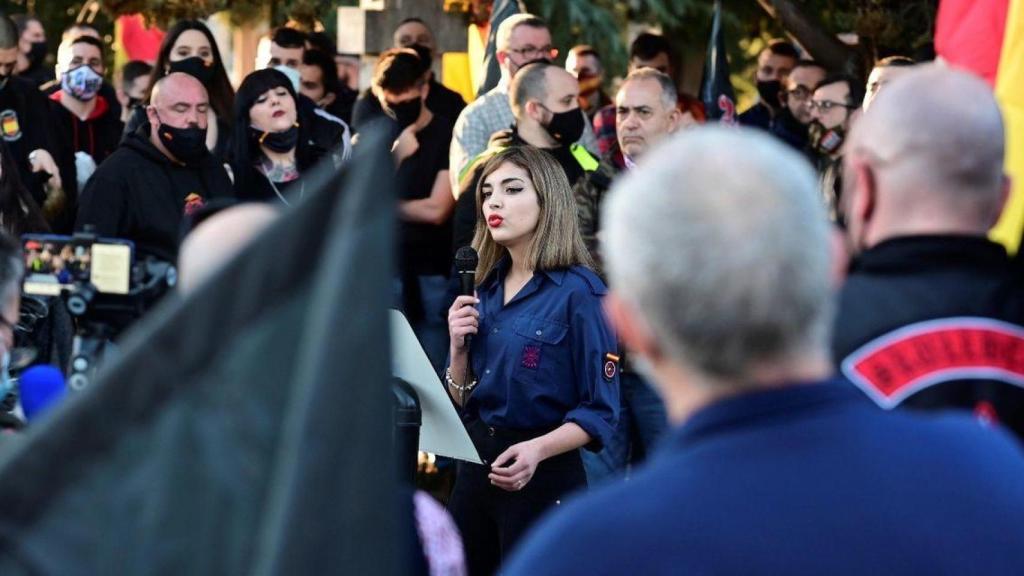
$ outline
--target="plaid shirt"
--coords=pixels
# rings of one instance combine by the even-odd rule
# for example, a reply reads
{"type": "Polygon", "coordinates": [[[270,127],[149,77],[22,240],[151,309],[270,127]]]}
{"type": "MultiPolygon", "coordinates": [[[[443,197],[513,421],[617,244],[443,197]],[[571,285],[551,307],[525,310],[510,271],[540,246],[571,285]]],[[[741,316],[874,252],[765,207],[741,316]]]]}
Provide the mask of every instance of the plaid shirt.
{"type": "Polygon", "coordinates": [[[593,129],[596,137],[597,145],[601,155],[606,155],[615,148],[617,147],[616,114],[615,104],[610,104],[598,110],[593,119],[593,129]]]}
{"type": "MultiPolygon", "coordinates": [[[[450,146],[449,164],[453,190],[458,190],[461,173],[471,162],[474,158],[486,150],[491,136],[496,132],[510,128],[516,122],[509,102],[508,83],[504,80],[494,88],[467,106],[456,121],[450,146]]],[[[589,122],[587,122],[580,143],[590,151],[596,154],[597,143],[589,122]]]]}

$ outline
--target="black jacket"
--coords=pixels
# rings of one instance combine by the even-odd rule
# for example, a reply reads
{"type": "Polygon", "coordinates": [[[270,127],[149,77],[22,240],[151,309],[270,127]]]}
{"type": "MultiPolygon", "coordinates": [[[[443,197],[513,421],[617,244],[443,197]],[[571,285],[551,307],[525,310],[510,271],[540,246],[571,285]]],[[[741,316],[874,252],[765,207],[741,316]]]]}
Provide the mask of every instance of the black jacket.
{"type": "Polygon", "coordinates": [[[118,146],[121,139],[124,126],[119,117],[115,115],[109,101],[102,95],[96,95],[97,102],[93,113],[87,120],[81,120],[62,106],[61,100],[64,96],[61,90],[50,96],[50,106],[55,132],[61,146],[67,146],[72,157],[78,151],[88,153],[99,166],[118,146]]]}
{"type": "MultiPolygon", "coordinates": [[[[297,147],[296,153],[300,179],[278,186],[278,191],[289,202],[296,200],[305,194],[302,182],[302,176],[324,160],[329,160],[338,168],[350,153],[348,126],[334,118],[325,117],[308,98],[300,97],[298,104],[300,131],[300,141],[297,147]]],[[[255,166],[256,160],[252,158],[244,161],[233,159],[231,163],[236,198],[247,201],[259,201],[276,200],[278,196],[270,182],[255,166]]],[[[260,154],[258,147],[251,144],[249,152],[260,154]]]]}
{"type": "Polygon", "coordinates": [[[1024,281],[1002,246],[981,237],[951,236],[918,236],[890,239],[864,252],[856,259],[840,295],[833,342],[833,358],[844,375],[884,408],[905,407],[929,409],[958,408],[970,410],[984,418],[997,420],[1024,437],[1024,317],[1024,281]]]}
{"type": "Polygon", "coordinates": [[[81,195],[75,229],[79,230],[91,223],[100,235],[135,241],[137,256],[152,256],[171,263],[176,259],[183,215],[208,199],[232,195],[232,185],[221,162],[210,154],[196,166],[183,165],[169,159],[150,142],[147,133],[141,130],[131,135],[99,168],[89,181],[81,195]]]}
{"type": "Polygon", "coordinates": [[[77,197],[76,175],[73,154],[68,146],[63,146],[52,118],[50,101],[29,81],[13,75],[0,91],[0,133],[16,160],[22,182],[32,195],[37,204],[43,205],[46,199],[44,184],[48,176],[41,173],[32,173],[28,156],[33,150],[42,149],[49,152],[57,165],[63,185],[68,212],[53,214],[50,223],[53,231],[62,233],[69,230],[74,219],[74,208],[77,197]]]}

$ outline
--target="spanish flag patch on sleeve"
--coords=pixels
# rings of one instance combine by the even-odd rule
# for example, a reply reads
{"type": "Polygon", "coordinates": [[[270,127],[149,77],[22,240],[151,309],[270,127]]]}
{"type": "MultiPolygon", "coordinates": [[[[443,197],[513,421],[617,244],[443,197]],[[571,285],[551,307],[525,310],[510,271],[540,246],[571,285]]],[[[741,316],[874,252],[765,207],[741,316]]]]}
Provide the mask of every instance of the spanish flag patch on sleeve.
{"type": "Polygon", "coordinates": [[[618,374],[620,357],[618,355],[608,352],[604,358],[603,375],[605,380],[611,382],[616,376],[618,374]]]}

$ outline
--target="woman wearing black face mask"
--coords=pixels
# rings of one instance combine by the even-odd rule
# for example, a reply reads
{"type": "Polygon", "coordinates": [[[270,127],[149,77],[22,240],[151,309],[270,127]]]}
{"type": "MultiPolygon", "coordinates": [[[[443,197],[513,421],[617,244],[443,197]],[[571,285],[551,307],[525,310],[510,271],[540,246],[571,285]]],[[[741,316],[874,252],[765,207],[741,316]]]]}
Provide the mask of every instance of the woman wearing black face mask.
{"type": "MultiPolygon", "coordinates": [[[[165,36],[151,74],[149,86],[153,86],[158,80],[171,73],[180,72],[191,75],[199,80],[207,90],[210,101],[208,116],[207,147],[215,157],[226,159],[232,124],[232,112],[234,92],[229,80],[216,42],[208,27],[199,20],[182,20],[175,24],[165,36]]],[[[132,132],[147,119],[142,105],[126,123],[125,134],[132,132]]],[[[147,92],[142,104],[149,104],[151,93],[147,92]]]]}
{"type": "Polygon", "coordinates": [[[333,122],[318,121],[299,110],[295,91],[288,77],[273,68],[256,71],[247,76],[239,88],[235,98],[232,139],[230,158],[237,197],[244,200],[271,200],[288,204],[300,200],[307,194],[302,176],[323,160],[333,162],[337,167],[341,164],[344,147],[344,126],[333,122]]]}
{"type": "Polygon", "coordinates": [[[384,112],[395,121],[396,138],[393,151],[397,166],[400,217],[399,252],[403,309],[434,366],[440,371],[447,354],[448,334],[445,322],[447,277],[451,267],[451,216],[455,203],[450,184],[448,154],[453,131],[453,120],[434,114],[424,105],[429,91],[429,66],[413,49],[392,49],[382,54],[375,69],[371,90],[384,112]]]}

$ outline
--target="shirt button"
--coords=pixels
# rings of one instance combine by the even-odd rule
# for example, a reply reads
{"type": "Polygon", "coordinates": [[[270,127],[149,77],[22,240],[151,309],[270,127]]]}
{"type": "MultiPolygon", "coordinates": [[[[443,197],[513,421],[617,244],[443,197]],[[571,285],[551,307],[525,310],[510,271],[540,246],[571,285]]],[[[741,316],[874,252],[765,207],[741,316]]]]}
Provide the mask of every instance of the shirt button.
{"type": "Polygon", "coordinates": [[[490,369],[485,369],[485,374],[490,374],[490,369]]]}
{"type": "Polygon", "coordinates": [[[496,334],[499,333],[499,328],[495,327],[492,332],[496,334]]]}
{"type": "Polygon", "coordinates": [[[542,331],[540,330],[538,330],[534,333],[538,336],[540,336],[542,335],[542,331]]]}
{"type": "Polygon", "coordinates": [[[495,436],[495,430],[493,427],[489,427],[488,429],[488,433],[491,437],[495,436]]]}

